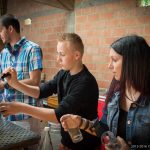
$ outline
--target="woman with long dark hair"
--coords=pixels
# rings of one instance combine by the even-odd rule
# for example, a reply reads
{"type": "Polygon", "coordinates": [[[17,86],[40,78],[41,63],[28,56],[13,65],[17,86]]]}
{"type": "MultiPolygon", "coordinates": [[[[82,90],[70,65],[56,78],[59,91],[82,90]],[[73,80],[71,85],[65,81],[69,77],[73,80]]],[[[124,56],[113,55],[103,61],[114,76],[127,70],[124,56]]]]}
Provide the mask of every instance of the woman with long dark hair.
{"type": "MultiPolygon", "coordinates": [[[[70,128],[81,127],[79,128],[85,130],[91,134],[94,134],[100,137],[104,132],[108,130],[112,132],[117,137],[117,141],[120,145],[122,149],[126,149],[129,147],[133,149],[139,149],[141,148],[150,149],[150,48],[149,46],[143,37],[135,35],[126,36],[121,38],[117,40],[111,44],[110,53],[109,55],[110,57],[109,69],[111,69],[114,76],[107,94],[105,107],[103,111],[103,116],[97,125],[92,121],[86,120],[85,118],[81,118],[80,116],[68,114],[63,116],[61,119],[62,124],[65,130],[67,130],[70,128]]],[[[108,148],[108,143],[106,147],[108,148]]]]}

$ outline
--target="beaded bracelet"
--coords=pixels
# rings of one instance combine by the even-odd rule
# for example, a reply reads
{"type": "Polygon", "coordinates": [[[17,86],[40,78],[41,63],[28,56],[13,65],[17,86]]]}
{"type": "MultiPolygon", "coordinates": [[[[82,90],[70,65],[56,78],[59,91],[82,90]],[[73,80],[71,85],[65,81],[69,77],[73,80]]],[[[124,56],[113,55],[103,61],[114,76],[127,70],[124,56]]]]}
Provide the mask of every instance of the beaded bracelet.
{"type": "Polygon", "coordinates": [[[84,118],[81,118],[81,121],[79,127],[83,130],[87,130],[88,129],[92,132],[94,131],[91,131],[91,127],[93,126],[93,121],[88,120],[84,118]]]}

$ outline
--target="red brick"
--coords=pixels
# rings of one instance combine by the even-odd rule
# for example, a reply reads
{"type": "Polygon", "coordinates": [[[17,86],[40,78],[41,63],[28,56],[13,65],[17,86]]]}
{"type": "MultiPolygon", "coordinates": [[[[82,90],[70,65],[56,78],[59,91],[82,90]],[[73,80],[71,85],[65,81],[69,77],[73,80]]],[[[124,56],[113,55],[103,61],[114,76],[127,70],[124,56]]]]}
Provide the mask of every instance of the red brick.
{"type": "Polygon", "coordinates": [[[96,66],[93,64],[89,63],[87,64],[86,64],[89,69],[92,70],[96,70],[96,66]]]}
{"type": "Polygon", "coordinates": [[[112,34],[110,35],[115,36],[119,36],[117,37],[121,36],[119,37],[126,35],[127,33],[127,29],[125,28],[118,28],[116,29],[117,28],[111,30],[111,32],[112,34]]]}
{"type": "Polygon", "coordinates": [[[75,15],[77,16],[81,16],[82,14],[82,9],[78,9],[76,10],[75,11],[75,15]]]}
{"type": "Polygon", "coordinates": [[[110,82],[111,81],[98,81],[100,80],[97,81],[100,88],[109,88],[110,82]]]}
{"type": "Polygon", "coordinates": [[[109,38],[105,38],[105,45],[111,45],[115,40],[119,38],[120,37],[111,37],[109,38]]]}
{"type": "Polygon", "coordinates": [[[99,73],[100,75],[102,71],[104,73],[108,71],[108,65],[106,63],[102,63],[100,58],[99,57],[97,64],[96,65],[96,69],[99,73]]]}
{"type": "Polygon", "coordinates": [[[88,21],[94,22],[92,21],[98,21],[99,19],[99,14],[93,14],[88,16],[88,21]]]}
{"type": "Polygon", "coordinates": [[[114,15],[113,14],[115,13],[111,12],[107,12],[103,13],[100,13],[99,15],[99,19],[102,20],[102,19],[105,20],[112,19],[114,15]]]}
{"type": "Polygon", "coordinates": [[[109,54],[110,49],[110,45],[106,46],[101,46],[99,49],[99,54],[104,54],[108,56],[109,54]]]}
{"type": "Polygon", "coordinates": [[[91,8],[92,7],[88,7],[83,9],[82,10],[82,15],[85,15],[86,16],[91,14],[92,13],[91,8]]]}
{"type": "Polygon", "coordinates": [[[104,37],[102,38],[106,37],[110,37],[111,35],[112,29],[107,28],[106,30],[105,28],[103,29],[104,28],[100,29],[99,34],[100,32],[100,37],[104,37]]]}
{"type": "Polygon", "coordinates": [[[87,63],[92,61],[92,56],[86,53],[87,54],[84,54],[83,58],[83,62],[87,63]]]}
{"type": "Polygon", "coordinates": [[[140,27],[131,27],[127,29],[128,32],[126,33],[131,34],[135,34],[142,35],[144,32],[144,27],[143,29],[140,25],[140,27]]]}
{"type": "Polygon", "coordinates": [[[142,17],[138,17],[137,20],[138,25],[142,25],[149,24],[150,20],[150,16],[140,16],[142,17]]]}
{"type": "Polygon", "coordinates": [[[138,25],[138,21],[137,18],[133,17],[134,18],[130,17],[131,18],[121,18],[120,24],[121,22],[120,26],[121,24],[121,28],[123,26],[134,26],[138,25]]]}
{"type": "Polygon", "coordinates": [[[76,23],[77,21],[80,25],[80,23],[83,24],[85,22],[87,22],[87,16],[77,16],[76,19],[76,23]]]}
{"type": "Polygon", "coordinates": [[[114,19],[106,20],[105,26],[110,28],[111,27],[120,27],[121,23],[121,20],[116,18],[114,19]]]}

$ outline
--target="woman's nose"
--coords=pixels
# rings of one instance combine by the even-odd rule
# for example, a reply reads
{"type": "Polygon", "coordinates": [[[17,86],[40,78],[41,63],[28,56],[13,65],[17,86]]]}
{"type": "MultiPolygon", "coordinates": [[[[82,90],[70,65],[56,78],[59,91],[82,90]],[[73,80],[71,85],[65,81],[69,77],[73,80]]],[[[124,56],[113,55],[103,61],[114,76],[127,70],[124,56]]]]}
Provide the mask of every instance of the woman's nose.
{"type": "Polygon", "coordinates": [[[113,69],[113,65],[112,62],[113,61],[109,62],[108,67],[109,69],[113,69]]]}

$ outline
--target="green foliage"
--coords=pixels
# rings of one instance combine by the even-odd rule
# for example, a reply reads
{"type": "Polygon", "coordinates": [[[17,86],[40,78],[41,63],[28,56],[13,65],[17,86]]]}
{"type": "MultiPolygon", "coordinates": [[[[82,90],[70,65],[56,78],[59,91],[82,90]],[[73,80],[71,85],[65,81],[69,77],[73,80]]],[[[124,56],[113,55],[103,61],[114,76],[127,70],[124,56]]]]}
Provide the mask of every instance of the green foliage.
{"type": "Polygon", "coordinates": [[[150,6],[150,0],[140,0],[140,6],[147,7],[145,6],[150,6]]]}

